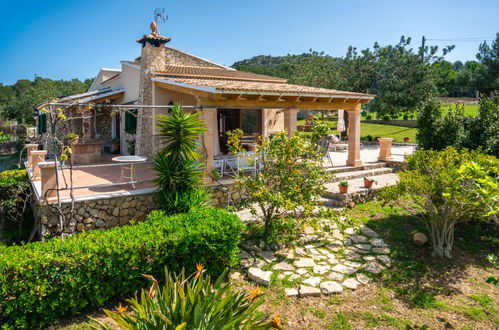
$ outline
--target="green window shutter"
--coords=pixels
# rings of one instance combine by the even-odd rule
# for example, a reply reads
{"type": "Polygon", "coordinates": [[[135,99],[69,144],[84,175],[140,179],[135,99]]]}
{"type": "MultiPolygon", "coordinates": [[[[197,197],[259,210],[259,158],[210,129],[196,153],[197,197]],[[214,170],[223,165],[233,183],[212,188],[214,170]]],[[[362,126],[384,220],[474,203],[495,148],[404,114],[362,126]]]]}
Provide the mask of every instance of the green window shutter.
{"type": "Polygon", "coordinates": [[[137,117],[138,109],[134,109],[129,111],[125,112],[125,132],[130,133],[136,133],[137,125],[137,117]]]}
{"type": "Polygon", "coordinates": [[[38,133],[41,134],[46,133],[46,127],[47,117],[45,113],[43,113],[39,115],[38,122],[38,133]]]}

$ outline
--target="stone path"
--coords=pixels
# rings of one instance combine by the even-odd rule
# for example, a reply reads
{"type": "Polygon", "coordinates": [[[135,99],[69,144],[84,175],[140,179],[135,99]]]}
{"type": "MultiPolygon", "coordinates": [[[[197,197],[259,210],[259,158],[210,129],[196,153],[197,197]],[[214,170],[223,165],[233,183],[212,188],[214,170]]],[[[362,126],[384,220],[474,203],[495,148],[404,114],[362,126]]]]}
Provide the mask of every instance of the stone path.
{"type": "Polygon", "coordinates": [[[375,231],[366,226],[358,228],[347,228],[343,231],[339,229],[335,223],[329,220],[324,219],[319,222],[318,228],[307,227],[304,231],[300,240],[300,246],[294,248],[275,251],[265,250],[257,246],[248,247],[240,253],[241,261],[241,269],[251,281],[268,287],[276,277],[288,287],[285,291],[287,296],[296,296],[301,297],[326,295],[340,293],[345,290],[353,290],[370,282],[372,278],[391,265],[390,249],[375,231]]]}

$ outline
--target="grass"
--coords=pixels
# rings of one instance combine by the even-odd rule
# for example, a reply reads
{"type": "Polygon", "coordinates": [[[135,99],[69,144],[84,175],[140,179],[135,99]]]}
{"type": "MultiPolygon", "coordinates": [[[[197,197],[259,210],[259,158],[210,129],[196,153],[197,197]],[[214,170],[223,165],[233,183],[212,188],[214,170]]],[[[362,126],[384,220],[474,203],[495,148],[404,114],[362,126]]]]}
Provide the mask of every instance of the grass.
{"type": "MultiPolygon", "coordinates": [[[[409,137],[409,141],[415,144],[417,129],[415,128],[410,128],[398,126],[381,124],[361,123],[361,140],[368,140],[369,134],[372,138],[379,137],[384,137],[393,138],[395,142],[403,142],[404,137],[409,137]]],[[[339,132],[336,130],[332,130],[331,133],[340,136],[339,132]]],[[[303,120],[298,121],[298,125],[304,125],[305,121],[303,120]]],[[[336,125],[336,123],[332,123],[332,127],[336,125]]],[[[309,134],[308,132],[304,132],[301,134],[309,134]]]]}
{"type": "MultiPolygon", "coordinates": [[[[395,206],[385,205],[377,201],[360,204],[344,212],[358,225],[365,224],[379,233],[390,247],[393,266],[374,278],[369,285],[353,291],[347,291],[337,295],[301,299],[285,297],[284,289],[289,286],[296,287],[298,283],[285,279],[279,279],[273,274],[271,285],[263,290],[265,302],[258,310],[268,315],[279,314],[286,328],[367,329],[371,328],[384,329],[440,329],[444,328],[467,329],[493,329],[499,325],[498,309],[499,293],[494,286],[484,283],[487,277],[495,274],[496,270],[486,261],[486,255],[497,248],[498,239],[495,231],[485,225],[462,224],[456,230],[456,237],[453,260],[441,260],[431,256],[431,248],[427,245],[416,248],[411,238],[414,231],[425,232],[425,226],[419,219],[411,216],[405,210],[404,206],[409,206],[402,197],[395,206]],[[475,249],[468,249],[469,245],[474,245],[475,249]]],[[[243,280],[236,285],[247,290],[255,284],[243,280]]],[[[87,323],[79,323],[85,326],[64,328],[69,329],[85,328],[87,323]]]]}

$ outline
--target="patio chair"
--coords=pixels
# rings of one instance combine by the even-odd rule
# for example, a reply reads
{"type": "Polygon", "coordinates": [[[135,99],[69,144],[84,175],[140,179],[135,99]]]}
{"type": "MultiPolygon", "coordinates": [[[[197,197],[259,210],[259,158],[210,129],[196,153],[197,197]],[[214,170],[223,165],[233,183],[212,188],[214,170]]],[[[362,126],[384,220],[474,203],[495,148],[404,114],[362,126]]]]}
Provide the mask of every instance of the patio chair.
{"type": "Polygon", "coordinates": [[[319,141],[318,146],[318,151],[324,154],[323,159],[326,158],[333,167],[333,162],[329,153],[329,146],[331,143],[332,138],[331,136],[327,136],[319,141]]]}
{"type": "Polygon", "coordinates": [[[245,172],[249,171],[250,172],[254,175],[256,175],[257,171],[257,166],[258,162],[255,153],[252,153],[249,152],[245,153],[239,153],[236,158],[237,160],[237,171],[240,172],[245,172]]]}
{"type": "Polygon", "coordinates": [[[334,134],[332,134],[330,135],[331,139],[331,142],[330,147],[336,151],[338,150],[336,149],[344,150],[348,150],[348,144],[344,143],[339,137],[334,134]]]}
{"type": "Polygon", "coordinates": [[[223,159],[214,159],[213,164],[213,168],[221,178],[224,176],[225,172],[225,160],[223,159]]]}

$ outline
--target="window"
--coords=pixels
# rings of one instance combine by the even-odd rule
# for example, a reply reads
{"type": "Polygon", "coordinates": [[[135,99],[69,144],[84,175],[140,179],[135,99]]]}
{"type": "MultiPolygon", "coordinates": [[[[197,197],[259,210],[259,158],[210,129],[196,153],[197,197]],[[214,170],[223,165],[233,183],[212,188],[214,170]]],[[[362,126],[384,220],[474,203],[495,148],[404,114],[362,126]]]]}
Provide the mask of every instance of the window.
{"type": "Polygon", "coordinates": [[[46,133],[47,117],[48,116],[44,113],[41,113],[38,117],[38,133],[41,134],[46,133]]]}
{"type": "Polygon", "coordinates": [[[125,132],[128,133],[136,133],[137,125],[137,121],[138,109],[132,109],[134,110],[130,110],[125,113],[125,132]]]}
{"type": "Polygon", "coordinates": [[[259,125],[260,115],[261,111],[255,110],[243,110],[242,112],[241,110],[242,118],[242,129],[245,134],[259,133],[260,129],[259,125]]]}

